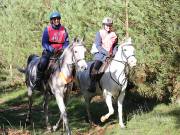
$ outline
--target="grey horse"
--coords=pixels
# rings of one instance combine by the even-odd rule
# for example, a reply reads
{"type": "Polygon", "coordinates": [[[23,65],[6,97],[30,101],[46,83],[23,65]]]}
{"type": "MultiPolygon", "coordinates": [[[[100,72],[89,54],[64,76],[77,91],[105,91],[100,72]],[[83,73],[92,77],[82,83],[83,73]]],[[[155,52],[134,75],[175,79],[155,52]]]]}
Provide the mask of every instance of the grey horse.
{"type": "MultiPolygon", "coordinates": [[[[87,64],[84,59],[85,57],[85,53],[86,49],[83,44],[83,40],[79,39],[80,38],[75,38],[70,46],[66,48],[61,56],[57,58],[51,70],[51,73],[48,78],[46,78],[42,81],[42,85],[40,88],[40,92],[41,90],[44,94],[44,101],[43,106],[45,114],[45,123],[48,130],[53,130],[55,131],[59,126],[61,120],[63,120],[63,124],[65,124],[66,132],[69,135],[71,135],[71,131],[69,127],[68,121],[65,104],[65,99],[68,92],[72,87],[72,83],[73,79],[75,76],[76,71],[80,71],[85,69],[87,68],[87,64]],[[50,125],[48,119],[48,101],[50,94],[54,95],[60,111],[60,117],[56,124],[52,127],[50,125]]],[[[28,90],[29,106],[29,110],[27,115],[26,122],[31,122],[32,109],[32,94],[34,89],[33,88],[33,82],[35,79],[36,75],[37,65],[40,59],[41,58],[35,55],[30,55],[27,61],[27,66],[25,69],[19,68],[17,69],[21,72],[25,73],[26,79],[26,83],[28,90]]]]}
{"type": "Polygon", "coordinates": [[[136,64],[137,60],[136,60],[134,52],[135,50],[131,42],[131,41],[130,37],[127,41],[122,44],[120,44],[115,55],[110,62],[106,69],[104,73],[96,85],[96,92],[93,93],[88,91],[88,90],[90,83],[90,78],[89,71],[90,73],[90,68],[93,62],[89,62],[88,65],[88,69],[83,71],[78,72],[76,75],[79,85],[81,92],[82,92],[85,99],[86,107],[89,120],[89,121],[92,125],[92,120],[90,112],[90,102],[93,97],[97,95],[103,95],[109,111],[108,113],[101,117],[101,122],[103,122],[107,119],[113,114],[114,114],[114,111],[112,103],[112,96],[117,102],[118,106],[119,124],[121,128],[124,128],[125,126],[123,122],[122,115],[122,105],[124,98],[125,94],[125,90],[127,86],[127,81],[128,81],[127,77],[128,71],[128,67],[134,67],[136,64]]]}

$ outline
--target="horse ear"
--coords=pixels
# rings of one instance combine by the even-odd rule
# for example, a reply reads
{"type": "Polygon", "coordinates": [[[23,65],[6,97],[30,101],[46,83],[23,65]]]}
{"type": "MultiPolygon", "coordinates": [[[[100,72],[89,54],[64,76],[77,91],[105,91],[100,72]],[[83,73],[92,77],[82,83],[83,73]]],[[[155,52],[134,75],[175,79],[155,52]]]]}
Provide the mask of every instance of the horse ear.
{"type": "Polygon", "coordinates": [[[74,37],[73,40],[73,42],[76,42],[77,41],[77,37],[74,37]]]}
{"type": "Polygon", "coordinates": [[[80,40],[79,36],[78,36],[76,41],[79,42],[80,40]]]}
{"type": "Polygon", "coordinates": [[[127,40],[128,45],[129,44],[132,44],[132,40],[130,36],[127,40]]]}
{"type": "Polygon", "coordinates": [[[84,42],[85,38],[85,35],[83,35],[83,39],[82,37],[81,42],[84,42]]]}

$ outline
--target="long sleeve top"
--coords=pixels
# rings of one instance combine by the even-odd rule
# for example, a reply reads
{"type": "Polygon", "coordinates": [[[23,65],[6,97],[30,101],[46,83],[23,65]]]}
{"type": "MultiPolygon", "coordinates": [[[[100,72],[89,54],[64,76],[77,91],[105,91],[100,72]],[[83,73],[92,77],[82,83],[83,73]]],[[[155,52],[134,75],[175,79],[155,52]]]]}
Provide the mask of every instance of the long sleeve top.
{"type": "MultiPolygon", "coordinates": [[[[54,50],[54,49],[51,45],[49,41],[49,38],[47,26],[44,30],[42,37],[42,45],[43,49],[49,51],[49,52],[53,52],[54,50]]],[[[69,39],[67,30],[65,28],[65,40],[63,46],[62,50],[63,49],[65,49],[69,44],[69,39]]]]}
{"type": "MultiPolygon", "coordinates": [[[[105,55],[108,55],[108,53],[102,46],[102,38],[99,31],[98,33],[97,31],[95,39],[96,48],[99,50],[97,51],[105,55]]],[[[113,48],[117,45],[118,41],[116,40],[117,41],[113,44],[113,48]]]]}

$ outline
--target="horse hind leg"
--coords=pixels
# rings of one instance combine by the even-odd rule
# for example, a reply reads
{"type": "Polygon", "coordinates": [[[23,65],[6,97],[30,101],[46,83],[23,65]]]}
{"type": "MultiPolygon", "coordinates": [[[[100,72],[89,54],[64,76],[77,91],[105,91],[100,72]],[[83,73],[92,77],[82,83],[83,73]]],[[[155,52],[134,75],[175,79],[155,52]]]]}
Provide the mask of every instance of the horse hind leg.
{"type": "Polygon", "coordinates": [[[123,110],[122,112],[122,106],[125,94],[125,90],[124,92],[123,90],[118,98],[118,110],[119,120],[119,124],[121,128],[125,128],[125,126],[123,122],[122,115],[123,110]]]}
{"type": "Polygon", "coordinates": [[[49,95],[47,90],[45,90],[44,95],[44,100],[43,107],[45,115],[45,124],[48,131],[51,131],[51,126],[49,122],[48,109],[48,107],[49,95]]]}
{"type": "Polygon", "coordinates": [[[91,98],[87,97],[84,97],[85,100],[86,110],[88,116],[88,120],[91,126],[94,125],[95,127],[95,125],[92,120],[92,117],[90,111],[90,102],[91,98]]]}
{"type": "Polygon", "coordinates": [[[26,123],[27,125],[32,124],[32,117],[31,119],[32,115],[32,102],[33,104],[32,97],[32,90],[29,86],[28,89],[28,108],[29,106],[28,111],[26,118],[26,123]]]}
{"type": "MultiPolygon", "coordinates": [[[[55,93],[55,97],[60,111],[61,112],[61,116],[59,117],[62,117],[63,121],[64,125],[65,123],[66,131],[67,135],[71,135],[71,131],[70,130],[68,121],[67,116],[66,110],[63,98],[63,96],[60,96],[59,93],[55,93]]],[[[60,121],[58,121],[56,125],[58,125],[58,122],[60,121]]]]}
{"type": "Polygon", "coordinates": [[[114,115],[114,109],[112,103],[112,96],[110,95],[106,95],[105,98],[106,102],[109,112],[107,114],[102,116],[101,118],[101,122],[105,122],[113,113],[114,115]]]}

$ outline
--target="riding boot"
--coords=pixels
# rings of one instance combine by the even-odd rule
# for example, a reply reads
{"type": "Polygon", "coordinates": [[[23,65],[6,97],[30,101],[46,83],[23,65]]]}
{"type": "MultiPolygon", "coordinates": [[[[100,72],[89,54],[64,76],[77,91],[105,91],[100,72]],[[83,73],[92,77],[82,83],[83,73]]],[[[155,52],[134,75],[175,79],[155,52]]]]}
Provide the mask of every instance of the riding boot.
{"type": "Polygon", "coordinates": [[[98,60],[96,60],[94,64],[93,68],[91,72],[90,79],[91,79],[90,86],[88,90],[90,92],[95,92],[96,90],[96,86],[97,78],[96,77],[100,68],[102,64],[102,62],[98,60]]]}
{"type": "Polygon", "coordinates": [[[37,66],[36,77],[36,79],[34,85],[35,90],[36,89],[40,89],[42,85],[42,80],[44,76],[44,73],[48,65],[50,56],[49,52],[45,51],[43,51],[42,56],[37,66]]]}

